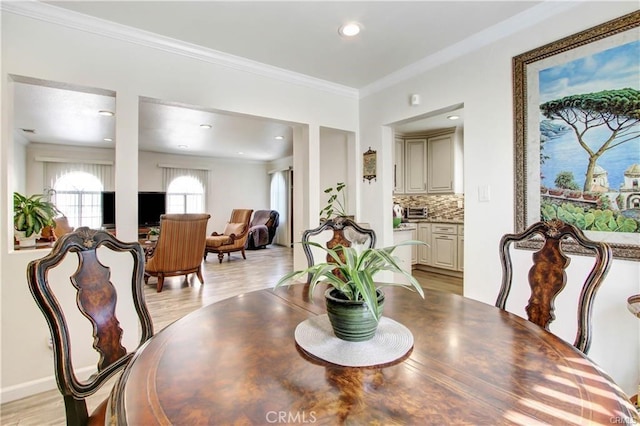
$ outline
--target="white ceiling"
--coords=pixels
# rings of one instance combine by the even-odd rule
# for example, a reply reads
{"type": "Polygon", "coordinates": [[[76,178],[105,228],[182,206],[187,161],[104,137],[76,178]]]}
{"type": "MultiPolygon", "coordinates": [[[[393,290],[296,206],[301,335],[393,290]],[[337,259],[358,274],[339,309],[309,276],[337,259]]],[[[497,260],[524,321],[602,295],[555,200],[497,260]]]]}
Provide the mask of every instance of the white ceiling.
{"type": "MultiPolygon", "coordinates": [[[[452,46],[461,44],[490,27],[505,25],[508,19],[537,5],[541,1],[410,1],[406,2],[334,1],[325,2],[161,1],[84,1],[62,2],[45,2],[75,17],[79,13],[251,60],[359,90],[374,86],[379,81],[452,46]],[[338,26],[347,21],[357,21],[363,26],[362,32],[355,39],[344,39],[338,33],[338,26]]],[[[220,157],[271,160],[292,154],[292,130],[290,125],[257,118],[232,115],[195,106],[169,104],[160,100],[143,99],[140,105],[140,147],[145,150],[220,157]],[[212,124],[212,129],[199,128],[202,123],[212,124]],[[273,138],[280,135],[285,136],[284,142],[273,138]],[[181,150],[177,145],[188,145],[181,150]]],[[[34,142],[100,146],[114,146],[102,139],[114,136],[114,118],[98,116],[96,110],[115,106],[115,100],[103,91],[92,96],[89,89],[79,92],[73,87],[24,80],[16,82],[15,121],[18,129],[35,129],[35,134],[22,132],[27,139],[34,142]]],[[[450,111],[428,114],[419,125],[404,123],[395,129],[405,132],[424,130],[438,117],[446,116],[450,111]]],[[[435,125],[450,128],[451,122],[435,125]]]]}

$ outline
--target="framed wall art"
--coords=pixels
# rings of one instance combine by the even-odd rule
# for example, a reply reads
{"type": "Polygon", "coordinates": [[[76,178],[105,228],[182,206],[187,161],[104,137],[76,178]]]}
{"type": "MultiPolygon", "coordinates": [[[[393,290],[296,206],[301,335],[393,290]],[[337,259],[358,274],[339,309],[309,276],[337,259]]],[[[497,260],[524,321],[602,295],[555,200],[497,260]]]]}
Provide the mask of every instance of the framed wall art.
{"type": "MultiPolygon", "coordinates": [[[[613,249],[614,257],[640,261],[640,10],[611,21],[522,54],[513,58],[515,167],[515,229],[519,233],[534,222],[556,218],[572,224],[583,230],[589,239],[609,242],[613,249]]],[[[568,251],[584,253],[577,245],[567,244],[568,251]]],[[[540,247],[534,243],[527,248],[540,247]]]]}
{"type": "Polygon", "coordinates": [[[363,155],[363,181],[367,179],[371,183],[371,180],[376,180],[377,176],[377,155],[375,150],[371,150],[371,146],[363,155]]]}

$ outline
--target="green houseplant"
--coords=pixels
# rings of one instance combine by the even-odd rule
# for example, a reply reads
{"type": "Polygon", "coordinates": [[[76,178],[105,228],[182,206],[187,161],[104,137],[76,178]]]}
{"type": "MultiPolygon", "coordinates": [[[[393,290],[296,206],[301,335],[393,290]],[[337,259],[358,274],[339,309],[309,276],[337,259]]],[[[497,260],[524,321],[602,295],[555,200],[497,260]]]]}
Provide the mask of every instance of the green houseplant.
{"type": "Polygon", "coordinates": [[[150,227],[148,232],[147,235],[147,239],[150,241],[157,241],[159,237],[160,233],[160,228],[158,227],[150,227]]]}
{"type": "Polygon", "coordinates": [[[327,312],[336,336],[344,340],[361,341],[371,339],[375,333],[378,322],[381,317],[384,300],[384,294],[381,289],[382,286],[400,286],[416,292],[424,298],[422,287],[410,273],[400,267],[398,260],[392,253],[400,245],[426,245],[423,241],[409,240],[393,246],[378,249],[374,248],[357,249],[352,247],[337,246],[331,249],[314,242],[305,243],[323,250],[328,253],[327,262],[315,264],[303,270],[291,272],[285,275],[276,283],[275,288],[288,284],[303,276],[309,276],[309,295],[312,295],[318,283],[324,281],[331,285],[325,292],[325,300],[327,304],[327,312]],[[374,281],[374,276],[381,271],[387,271],[403,274],[410,283],[380,283],[374,281]]]}
{"type": "Polygon", "coordinates": [[[330,195],[326,205],[319,213],[321,222],[322,221],[328,220],[335,216],[347,216],[346,211],[347,202],[346,199],[346,193],[344,190],[347,185],[343,182],[338,182],[335,187],[326,188],[323,192],[330,195]]]}
{"type": "Polygon", "coordinates": [[[59,213],[54,204],[44,199],[44,195],[40,194],[35,194],[27,197],[15,191],[13,195],[14,213],[14,230],[16,237],[21,245],[26,246],[35,245],[35,241],[40,235],[43,228],[47,226],[55,227],[54,217],[59,213]]]}

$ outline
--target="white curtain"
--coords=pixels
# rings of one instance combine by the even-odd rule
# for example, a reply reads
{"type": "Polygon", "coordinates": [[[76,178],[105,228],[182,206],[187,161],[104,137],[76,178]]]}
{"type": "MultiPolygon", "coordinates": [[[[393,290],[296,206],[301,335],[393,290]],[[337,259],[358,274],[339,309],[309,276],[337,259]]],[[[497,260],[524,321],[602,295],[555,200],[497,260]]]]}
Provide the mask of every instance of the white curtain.
{"type": "Polygon", "coordinates": [[[43,188],[54,188],[55,182],[63,175],[73,172],[85,172],[95,176],[102,182],[103,187],[103,191],[114,191],[114,166],[109,164],[75,163],[53,162],[44,162],[43,175],[44,179],[43,188]]]}
{"type": "Polygon", "coordinates": [[[196,212],[201,213],[207,211],[207,202],[206,198],[208,191],[207,185],[208,179],[208,170],[200,169],[174,168],[176,167],[161,166],[163,169],[163,187],[165,192],[167,192],[167,212],[176,212],[180,213],[187,212],[195,213],[196,212]],[[168,194],[171,186],[172,194],[168,194]]]}
{"type": "MultiPolygon", "coordinates": [[[[207,192],[208,194],[208,170],[198,169],[179,168],[167,167],[163,167],[163,185],[164,191],[167,191],[170,184],[173,180],[179,177],[186,176],[192,177],[198,180],[201,184],[204,190],[205,197],[205,201],[207,192]]],[[[206,206],[206,200],[204,205],[206,206]]]]}
{"type": "Polygon", "coordinates": [[[289,232],[291,218],[289,218],[289,170],[285,170],[272,173],[271,180],[270,197],[271,195],[271,209],[279,212],[279,223],[274,240],[274,243],[280,245],[289,246],[291,242],[289,232]]]}

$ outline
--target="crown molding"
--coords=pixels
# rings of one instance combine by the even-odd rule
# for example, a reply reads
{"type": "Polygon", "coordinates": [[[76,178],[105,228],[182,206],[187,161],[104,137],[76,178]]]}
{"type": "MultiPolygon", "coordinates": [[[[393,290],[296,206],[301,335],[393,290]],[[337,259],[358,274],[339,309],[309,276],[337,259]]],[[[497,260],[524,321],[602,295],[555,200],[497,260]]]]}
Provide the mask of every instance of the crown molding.
{"type": "Polygon", "coordinates": [[[424,73],[443,64],[454,60],[497,41],[508,37],[551,17],[574,7],[585,0],[567,1],[553,1],[547,0],[491,27],[485,29],[463,40],[396,71],[360,89],[359,95],[361,99],[424,73]]]}
{"type": "Polygon", "coordinates": [[[0,1],[0,11],[7,12],[85,32],[90,33],[171,53],[245,72],[254,74],[355,99],[359,98],[359,93],[357,89],[291,71],[193,44],[83,14],[36,1],[0,1]]]}

